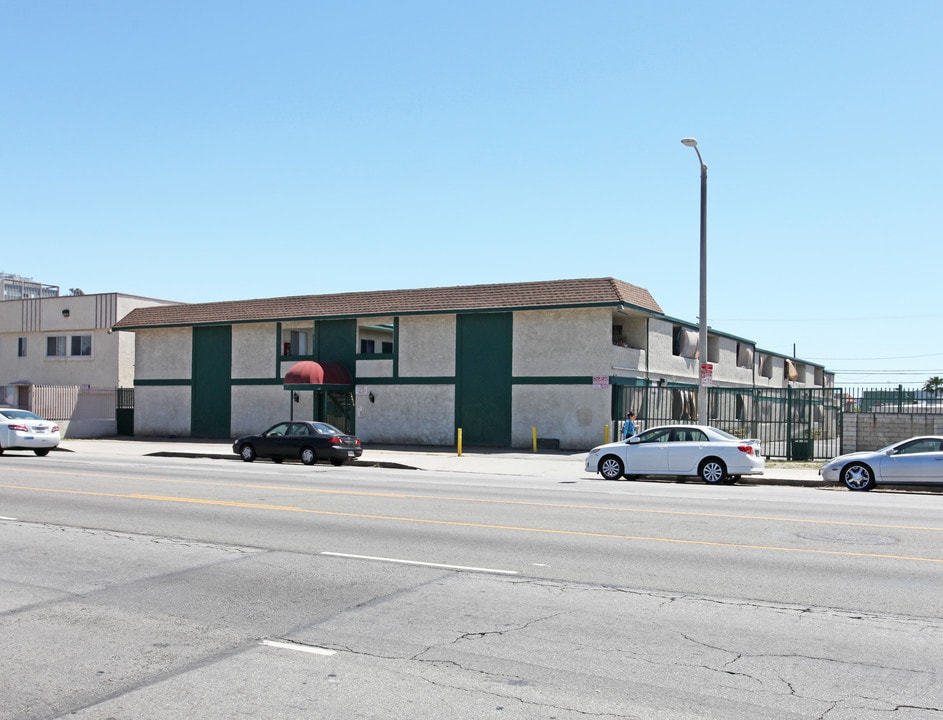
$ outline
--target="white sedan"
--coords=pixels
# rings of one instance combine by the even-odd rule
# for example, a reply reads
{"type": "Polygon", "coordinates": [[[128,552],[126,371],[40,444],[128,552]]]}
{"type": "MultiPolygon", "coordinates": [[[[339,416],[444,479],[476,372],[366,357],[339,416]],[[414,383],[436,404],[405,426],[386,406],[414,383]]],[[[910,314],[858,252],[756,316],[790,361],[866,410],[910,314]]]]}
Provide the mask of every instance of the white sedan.
{"type": "Polygon", "coordinates": [[[654,427],[626,440],[610,443],[593,448],[587,457],[585,471],[598,473],[610,481],[621,478],[634,479],[640,476],[696,476],[710,484],[735,481],[742,475],[761,474],[766,466],[759,442],[752,439],[742,439],[711,426],[681,424],[654,427]]]}
{"type": "Polygon", "coordinates": [[[44,419],[29,411],[13,408],[0,408],[0,455],[6,450],[32,450],[37,456],[45,456],[54,448],[58,446],[60,441],[60,431],[58,425],[44,419]]]}
{"type": "Polygon", "coordinates": [[[901,441],[875,451],[851,453],[834,458],[821,467],[819,473],[825,480],[843,483],[849,490],[866,491],[871,489],[877,484],[918,484],[943,483],[943,436],[918,436],[901,441]]]}

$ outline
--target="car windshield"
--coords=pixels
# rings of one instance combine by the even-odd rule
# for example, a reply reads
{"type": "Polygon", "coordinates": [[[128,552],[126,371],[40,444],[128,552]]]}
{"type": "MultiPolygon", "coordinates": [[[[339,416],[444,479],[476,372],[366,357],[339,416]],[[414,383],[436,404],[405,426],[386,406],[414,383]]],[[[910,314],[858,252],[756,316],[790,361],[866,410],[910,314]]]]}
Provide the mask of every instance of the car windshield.
{"type": "Polygon", "coordinates": [[[343,435],[342,431],[330,424],[322,422],[316,422],[311,424],[318,433],[325,435],[343,435]]]}
{"type": "Polygon", "coordinates": [[[899,446],[894,452],[896,454],[915,454],[935,452],[940,452],[941,448],[941,441],[936,438],[921,438],[921,439],[910,441],[899,446]]]}
{"type": "Polygon", "coordinates": [[[43,420],[40,416],[28,411],[16,409],[5,409],[0,410],[0,414],[8,419],[35,420],[43,420]]]}
{"type": "Polygon", "coordinates": [[[730,440],[736,440],[734,441],[741,439],[736,436],[725,431],[721,430],[717,428],[713,428],[714,432],[721,436],[725,439],[730,440]]]}

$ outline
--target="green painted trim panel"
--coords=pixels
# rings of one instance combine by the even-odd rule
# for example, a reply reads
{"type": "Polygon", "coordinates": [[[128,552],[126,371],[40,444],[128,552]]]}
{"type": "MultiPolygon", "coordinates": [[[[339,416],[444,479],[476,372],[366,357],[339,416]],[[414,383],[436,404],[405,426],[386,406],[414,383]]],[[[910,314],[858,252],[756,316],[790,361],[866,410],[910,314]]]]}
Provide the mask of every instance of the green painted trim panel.
{"type": "Polygon", "coordinates": [[[210,327],[193,327],[192,332],[192,378],[190,406],[190,433],[192,437],[227,438],[231,436],[232,403],[231,395],[232,345],[232,325],[210,327]]]}
{"type": "Polygon", "coordinates": [[[610,385],[617,386],[646,387],[650,385],[649,381],[643,378],[633,378],[621,376],[611,376],[609,379],[610,385]]]}
{"type": "Polygon", "coordinates": [[[385,377],[358,377],[355,384],[363,385],[454,385],[457,380],[453,377],[411,377],[405,378],[385,377]]]}
{"type": "Polygon", "coordinates": [[[462,428],[464,441],[471,445],[506,447],[511,446],[512,428],[512,394],[513,314],[509,312],[501,313],[458,314],[456,329],[456,366],[455,427],[462,428]]]}
{"type": "Polygon", "coordinates": [[[285,390],[323,390],[344,392],[351,393],[355,390],[353,385],[339,384],[286,384],[284,387],[285,390]]]}
{"type": "Polygon", "coordinates": [[[516,376],[511,378],[511,383],[515,385],[592,385],[594,381],[593,376],[543,376],[539,377],[523,376],[516,376]]]}
{"type": "MultiPolygon", "coordinates": [[[[411,377],[405,378],[360,376],[356,380],[356,384],[363,385],[413,385],[436,384],[456,384],[457,380],[455,377],[411,377]]],[[[511,385],[592,385],[594,381],[593,376],[515,376],[510,379],[511,385]]],[[[630,383],[610,383],[614,384],[632,384],[630,383]]]]}
{"type": "Polygon", "coordinates": [[[187,378],[171,379],[150,379],[134,378],[134,385],[143,387],[146,386],[192,386],[192,379],[187,378]]]}

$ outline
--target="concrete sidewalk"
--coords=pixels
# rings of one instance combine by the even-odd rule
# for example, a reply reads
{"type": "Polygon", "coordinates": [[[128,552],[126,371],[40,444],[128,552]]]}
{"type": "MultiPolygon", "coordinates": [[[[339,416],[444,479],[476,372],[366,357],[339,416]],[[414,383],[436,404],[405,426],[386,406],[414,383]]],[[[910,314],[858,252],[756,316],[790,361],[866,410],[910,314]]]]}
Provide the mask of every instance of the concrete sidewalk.
{"type": "MultiPolygon", "coordinates": [[[[584,471],[586,452],[502,450],[466,449],[459,456],[456,448],[400,446],[365,446],[363,456],[354,462],[358,466],[533,477],[561,480],[591,479],[600,477],[584,471]]],[[[118,438],[114,439],[64,439],[58,450],[85,455],[184,457],[239,461],[230,441],[165,438],[118,438]]],[[[819,487],[827,485],[818,474],[816,464],[769,461],[763,476],[743,476],[741,484],[769,484],[819,487]]]]}

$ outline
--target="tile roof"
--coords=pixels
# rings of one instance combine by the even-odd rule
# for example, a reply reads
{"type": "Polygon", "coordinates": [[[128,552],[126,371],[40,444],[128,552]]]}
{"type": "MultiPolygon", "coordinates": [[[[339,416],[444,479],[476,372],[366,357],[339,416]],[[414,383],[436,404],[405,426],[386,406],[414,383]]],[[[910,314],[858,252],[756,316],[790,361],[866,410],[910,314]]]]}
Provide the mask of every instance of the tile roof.
{"type": "Polygon", "coordinates": [[[593,278],[549,281],[330,294],[163,306],[134,309],[113,327],[123,329],[304,319],[505,310],[559,307],[630,306],[658,314],[664,313],[647,290],[613,278],[593,278]]]}

